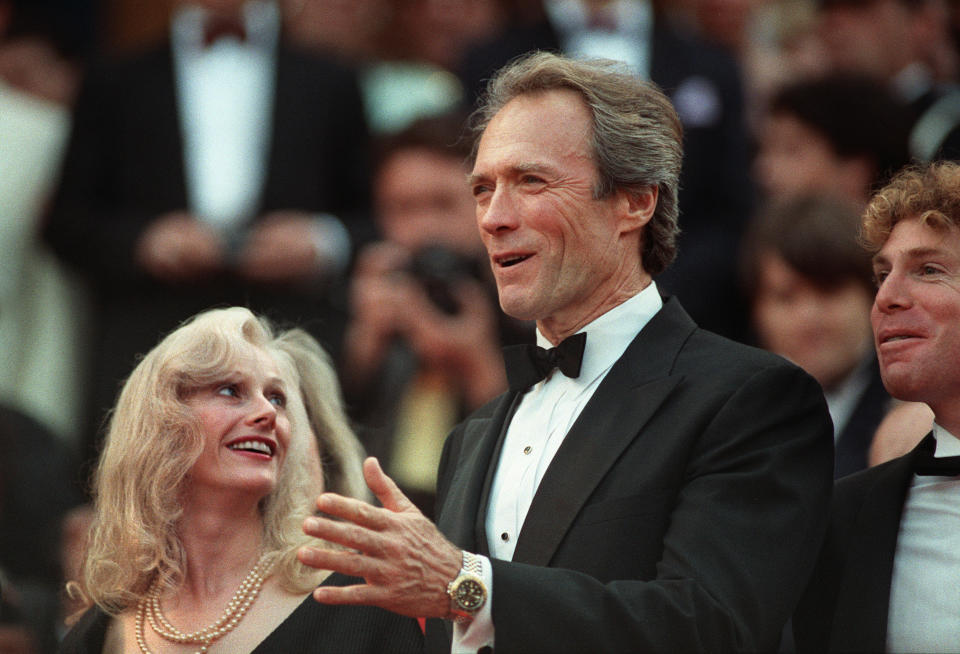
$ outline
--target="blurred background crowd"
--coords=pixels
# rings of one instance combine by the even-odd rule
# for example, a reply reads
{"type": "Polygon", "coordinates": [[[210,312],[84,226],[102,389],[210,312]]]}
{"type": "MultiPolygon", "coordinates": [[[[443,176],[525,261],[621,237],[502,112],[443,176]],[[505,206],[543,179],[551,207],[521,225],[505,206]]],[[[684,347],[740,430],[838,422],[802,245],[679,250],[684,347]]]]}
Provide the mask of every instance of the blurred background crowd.
{"type": "Polygon", "coordinates": [[[0,652],[53,652],[66,606],[61,588],[83,543],[87,481],[108,408],[139,355],[188,316],[213,306],[247,305],[282,325],[305,327],[336,360],[351,418],[364,444],[430,516],[434,475],[443,438],[453,423],[506,388],[499,347],[532,339],[533,327],[501,314],[474,221],[473,200],[464,181],[469,159],[468,116],[487,76],[512,58],[534,48],[618,59],[668,91],[686,129],[679,259],[656,282],[680,300],[702,327],[778,352],[808,370],[823,386],[835,424],[837,477],[905,452],[929,429],[932,417],[924,405],[893,406],[880,381],[868,323],[873,291],[869,257],[857,243],[858,216],[874,188],[905,163],[960,156],[960,2],[953,0],[167,0],[0,0],[0,440],[0,652]]]}

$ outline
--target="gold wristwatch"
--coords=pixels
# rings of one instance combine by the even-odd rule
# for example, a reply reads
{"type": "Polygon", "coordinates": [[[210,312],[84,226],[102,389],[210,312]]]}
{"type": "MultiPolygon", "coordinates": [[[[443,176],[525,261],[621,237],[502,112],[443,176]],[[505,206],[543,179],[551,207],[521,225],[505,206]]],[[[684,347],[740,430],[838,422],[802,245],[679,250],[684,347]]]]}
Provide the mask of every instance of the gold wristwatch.
{"type": "Polygon", "coordinates": [[[450,598],[450,611],[452,619],[456,622],[466,622],[472,620],[473,616],[483,607],[487,599],[487,590],[482,578],[483,569],[480,557],[474,554],[464,551],[461,570],[456,578],[447,585],[447,593],[450,598]]]}

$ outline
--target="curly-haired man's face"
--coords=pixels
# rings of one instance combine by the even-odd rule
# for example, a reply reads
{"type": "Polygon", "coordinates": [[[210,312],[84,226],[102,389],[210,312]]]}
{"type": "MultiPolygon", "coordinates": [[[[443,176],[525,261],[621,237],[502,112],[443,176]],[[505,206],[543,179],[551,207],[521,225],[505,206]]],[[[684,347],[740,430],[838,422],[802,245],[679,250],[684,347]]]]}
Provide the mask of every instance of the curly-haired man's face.
{"type": "Polygon", "coordinates": [[[878,289],[871,314],[875,342],[884,383],[890,393],[899,399],[926,402],[933,409],[938,421],[949,430],[950,416],[960,426],[960,292],[960,231],[956,228],[936,229],[911,218],[896,223],[889,237],[873,260],[878,289]]]}

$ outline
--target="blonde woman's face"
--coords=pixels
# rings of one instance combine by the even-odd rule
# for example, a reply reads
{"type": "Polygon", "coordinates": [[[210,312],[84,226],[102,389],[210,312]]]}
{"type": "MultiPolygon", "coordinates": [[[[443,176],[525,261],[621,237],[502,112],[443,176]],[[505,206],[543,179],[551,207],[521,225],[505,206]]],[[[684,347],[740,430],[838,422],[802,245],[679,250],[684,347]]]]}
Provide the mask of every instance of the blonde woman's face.
{"type": "Polygon", "coordinates": [[[232,366],[216,381],[193,392],[187,400],[197,419],[204,441],[204,449],[190,472],[191,491],[195,493],[213,490],[229,490],[250,495],[255,501],[271,492],[275,486],[291,441],[291,421],[288,412],[288,399],[297,391],[282,375],[276,361],[264,350],[251,346],[241,353],[232,366]]]}

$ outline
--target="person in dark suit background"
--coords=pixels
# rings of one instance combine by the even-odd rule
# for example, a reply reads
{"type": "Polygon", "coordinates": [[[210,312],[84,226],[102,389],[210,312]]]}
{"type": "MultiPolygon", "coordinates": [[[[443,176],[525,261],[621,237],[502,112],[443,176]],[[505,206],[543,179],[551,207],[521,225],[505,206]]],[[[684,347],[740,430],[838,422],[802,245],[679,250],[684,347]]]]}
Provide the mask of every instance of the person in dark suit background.
{"type": "Polygon", "coordinates": [[[492,38],[467,50],[459,71],[469,98],[475,101],[494,72],[516,56],[535,50],[561,52],[569,56],[622,59],[641,77],[653,81],[667,93],[679,113],[684,129],[684,155],[680,187],[681,232],[677,261],[658,279],[665,290],[682,297],[691,316],[705,328],[739,340],[746,332],[746,304],[737,284],[735,257],[728,256],[738,248],[745,225],[755,206],[754,185],[749,170],[751,140],[747,131],[741,71],[731,54],[676,26],[648,0],[545,0],[536,3],[541,10],[513,23],[492,38]]]}
{"type": "Polygon", "coordinates": [[[91,64],[75,107],[74,126],[45,234],[58,256],[87,275],[94,290],[98,322],[92,356],[95,365],[90,403],[93,433],[137,354],[148,350],[162,330],[212,305],[248,305],[278,321],[303,324],[328,348],[336,352],[346,313],[337,304],[334,280],[349,262],[352,241],[363,239],[368,227],[367,127],[355,73],[334,61],[288,47],[280,36],[280,12],[274,2],[250,0],[176,0],[169,40],[151,49],[91,64]]]}
{"type": "MultiPolygon", "coordinates": [[[[373,604],[404,614],[454,620],[452,650],[459,652],[494,646],[497,652],[676,651],[772,651],[812,569],[825,524],[832,473],[831,427],[821,389],[809,375],[779,357],[700,330],[674,297],[662,298],[653,279],[674,258],[677,227],[677,186],[682,154],[680,121],[665,95],[614,62],[583,62],[539,52],[509,65],[494,80],[478,121],[479,137],[471,179],[479,226],[506,314],[536,321],[538,345],[557,348],[542,357],[525,347],[505,350],[510,389],[462,422],[446,440],[439,472],[436,528],[421,515],[371,458],[364,463],[367,481],[384,508],[366,507],[329,493],[317,499],[318,517],[305,520],[306,533],[352,548],[348,553],[329,553],[308,547],[300,550],[300,561],[315,567],[347,571],[366,580],[366,585],[314,593],[320,603],[373,604]],[[545,365],[537,375],[540,358],[552,359],[562,372],[545,365]]],[[[435,651],[450,650],[449,622],[428,619],[428,636],[435,651]]]]}
{"type": "Polygon", "coordinates": [[[951,28],[953,8],[946,0],[817,0],[818,32],[831,70],[871,75],[886,85],[909,107],[910,129],[909,139],[910,157],[920,161],[960,158],[960,58],[951,28]]]}
{"type": "Polygon", "coordinates": [[[873,297],[870,256],[858,242],[860,205],[828,196],[811,194],[778,201],[759,214],[748,228],[741,254],[743,283],[751,300],[751,321],[759,345],[790,360],[809,372],[823,387],[834,426],[836,478],[867,467],[869,450],[876,430],[892,403],[882,384],[873,346],[869,315],[873,297]]]}
{"type": "Polygon", "coordinates": [[[951,652],[960,644],[960,439],[960,290],[960,164],[943,162],[905,169],[875,196],[863,215],[864,238],[874,252],[873,267],[878,286],[871,317],[882,378],[889,393],[898,399],[926,403],[934,413],[934,428],[910,453],[841,480],[836,487],[827,536],[814,576],[792,622],[799,652],[951,652]]]}

